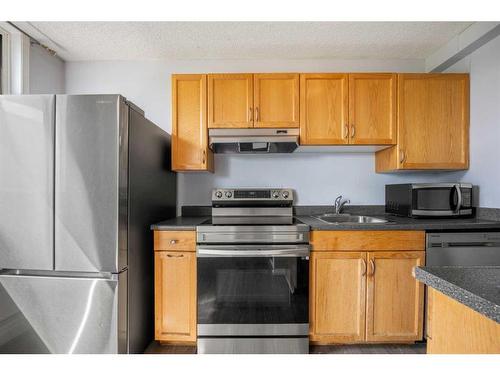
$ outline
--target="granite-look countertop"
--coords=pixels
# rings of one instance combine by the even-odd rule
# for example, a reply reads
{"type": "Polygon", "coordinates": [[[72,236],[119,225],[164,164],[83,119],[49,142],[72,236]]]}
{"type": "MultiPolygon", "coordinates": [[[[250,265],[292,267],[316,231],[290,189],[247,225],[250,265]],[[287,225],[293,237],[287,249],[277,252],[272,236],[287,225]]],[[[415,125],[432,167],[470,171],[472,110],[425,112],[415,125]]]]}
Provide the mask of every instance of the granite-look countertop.
{"type": "Polygon", "coordinates": [[[434,266],[432,267],[416,267],[414,273],[416,279],[444,294],[452,298],[500,324],[500,266],[477,266],[473,267],[443,266],[434,266]]]}
{"type": "MultiPolygon", "coordinates": [[[[493,221],[476,218],[436,219],[415,219],[383,214],[369,216],[388,219],[389,223],[369,224],[359,224],[353,223],[331,224],[325,223],[315,217],[307,215],[300,215],[295,217],[300,221],[310,226],[312,230],[429,230],[437,230],[435,231],[446,230],[477,229],[500,229],[500,221],[493,221]]],[[[175,218],[167,220],[151,225],[151,230],[195,230],[197,225],[200,225],[210,219],[210,216],[180,216],[175,218]]]]}
{"type": "Polygon", "coordinates": [[[210,219],[210,216],[178,216],[178,217],[170,219],[151,225],[151,230],[179,231],[190,231],[195,230],[197,226],[210,219]]]}
{"type": "Polygon", "coordinates": [[[297,216],[297,219],[311,227],[311,230],[423,230],[432,231],[471,229],[500,229],[500,221],[494,221],[475,218],[443,218],[437,219],[400,217],[387,214],[380,214],[376,215],[367,215],[388,220],[388,223],[361,224],[355,223],[330,224],[322,221],[312,216],[297,216]]]}

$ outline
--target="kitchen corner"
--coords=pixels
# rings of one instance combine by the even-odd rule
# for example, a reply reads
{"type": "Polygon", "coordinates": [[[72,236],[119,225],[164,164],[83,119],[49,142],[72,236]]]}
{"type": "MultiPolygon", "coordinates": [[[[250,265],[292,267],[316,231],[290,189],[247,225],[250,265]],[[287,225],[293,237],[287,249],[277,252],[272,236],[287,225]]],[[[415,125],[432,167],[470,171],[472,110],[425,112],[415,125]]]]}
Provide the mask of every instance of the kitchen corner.
{"type": "MultiPolygon", "coordinates": [[[[106,354],[110,371],[122,373],[119,363],[131,364],[129,372],[143,371],[142,361],[152,361],[156,372],[191,373],[190,369],[170,366],[178,359],[166,354],[196,354],[180,361],[203,365],[195,372],[291,372],[283,363],[300,373],[317,371],[362,372],[391,372],[394,363],[403,365],[399,373],[427,371],[426,362],[441,362],[441,357],[416,354],[497,354],[473,359],[498,365],[500,342],[500,22],[466,21],[373,22],[299,21],[236,22],[229,19],[224,22],[108,22],[0,21],[0,361],[14,357],[12,373],[37,360],[24,361],[16,354],[106,354]],[[388,354],[379,365],[363,357],[327,356],[328,365],[314,369],[315,358],[307,354],[388,354]],[[209,370],[205,363],[211,354],[225,354],[209,370]],[[245,359],[263,366],[257,371],[245,365],[245,359]],[[265,359],[242,356],[238,354],[268,354],[265,359]],[[267,365],[272,361],[282,362],[276,368],[267,365]],[[141,354],[140,362],[127,354],[141,354]]],[[[287,7],[300,13],[314,8],[323,15],[342,14],[336,3],[331,12],[305,2],[287,7]]],[[[114,20],[118,11],[137,13],[151,8],[140,3],[112,8],[114,20]]],[[[270,15],[271,1],[264,7],[249,3],[244,12],[270,15]]],[[[79,363],[94,364],[91,357],[71,357],[72,367],[88,373],[79,363]]],[[[478,371],[468,356],[447,358],[454,365],[471,362],[471,371],[478,371]]],[[[436,19],[436,3],[430,12],[425,6],[415,7],[436,19]]],[[[154,14],[171,15],[179,2],[154,14]]],[[[465,5],[466,12],[486,8],[474,3],[465,5]]],[[[212,1],[202,4],[223,17],[212,1]]],[[[38,6],[53,13],[55,8],[38,1],[38,6]]],[[[387,19],[387,8],[372,1],[387,19]]],[[[87,4],[82,9],[95,14],[95,8],[87,4]]],[[[191,17],[202,7],[189,7],[191,17]]]]}

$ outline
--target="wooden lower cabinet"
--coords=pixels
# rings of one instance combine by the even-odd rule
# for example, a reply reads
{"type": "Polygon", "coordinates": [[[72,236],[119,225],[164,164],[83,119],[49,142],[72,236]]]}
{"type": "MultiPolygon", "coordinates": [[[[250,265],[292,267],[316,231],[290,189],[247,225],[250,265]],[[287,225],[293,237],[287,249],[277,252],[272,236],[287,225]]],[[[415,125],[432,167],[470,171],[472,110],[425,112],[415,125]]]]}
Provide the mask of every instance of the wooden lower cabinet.
{"type": "Polygon", "coordinates": [[[366,278],[366,252],[313,252],[311,258],[310,265],[310,337],[311,341],[346,342],[363,342],[365,337],[365,300],[366,278]]]}
{"type": "Polygon", "coordinates": [[[367,253],[368,268],[367,277],[366,342],[399,342],[422,340],[424,289],[424,285],[417,281],[412,275],[413,268],[424,264],[425,253],[421,251],[401,251],[397,252],[371,252],[367,253]]]}
{"type": "Polygon", "coordinates": [[[373,251],[369,252],[347,251],[323,251],[311,253],[310,276],[310,341],[316,344],[394,342],[414,342],[422,339],[424,286],[413,278],[412,273],[413,267],[424,265],[425,251],[402,251],[373,251]]]}
{"type": "Polygon", "coordinates": [[[155,339],[159,341],[171,343],[179,342],[186,343],[196,343],[196,253],[188,251],[177,252],[171,251],[155,251],[155,339]]]}
{"type": "Polygon", "coordinates": [[[430,287],[428,288],[427,351],[428,354],[500,354],[500,324],[475,311],[455,300],[430,287]]]}

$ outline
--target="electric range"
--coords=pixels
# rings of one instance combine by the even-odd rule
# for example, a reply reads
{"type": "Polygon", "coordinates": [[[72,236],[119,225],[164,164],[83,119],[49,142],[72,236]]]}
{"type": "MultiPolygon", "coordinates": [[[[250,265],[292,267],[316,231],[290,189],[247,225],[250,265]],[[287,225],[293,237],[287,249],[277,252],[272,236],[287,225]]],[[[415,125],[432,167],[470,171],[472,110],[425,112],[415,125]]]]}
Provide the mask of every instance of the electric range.
{"type": "Polygon", "coordinates": [[[198,353],[308,353],[309,257],[309,226],[300,222],[292,216],[294,196],[292,189],[215,189],[212,193],[212,219],[197,227],[197,277],[198,353]]]}

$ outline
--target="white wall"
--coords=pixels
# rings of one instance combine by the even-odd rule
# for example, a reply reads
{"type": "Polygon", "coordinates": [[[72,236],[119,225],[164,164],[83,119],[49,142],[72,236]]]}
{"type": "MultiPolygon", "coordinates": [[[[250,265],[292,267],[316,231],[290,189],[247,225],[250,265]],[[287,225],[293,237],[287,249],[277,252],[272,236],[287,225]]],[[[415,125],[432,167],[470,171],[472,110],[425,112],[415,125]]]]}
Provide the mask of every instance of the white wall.
{"type": "Polygon", "coordinates": [[[126,61],[66,62],[66,90],[68,94],[105,93],[122,94],[145,110],[147,117],[170,133],[171,125],[171,74],[180,73],[237,72],[309,72],[376,71],[424,72],[424,60],[410,60],[220,60],[126,61]]]}
{"type": "MultiPolygon", "coordinates": [[[[210,204],[209,188],[218,187],[258,187],[268,186],[289,187],[297,190],[298,204],[307,205],[332,204],[336,194],[342,194],[351,199],[352,204],[384,204],[384,184],[411,181],[459,181],[464,172],[413,174],[375,174],[374,154],[288,154],[284,155],[216,155],[215,174],[205,173],[179,173],[178,188],[178,205],[210,204]]],[[[349,72],[372,72],[383,71],[406,72],[424,72],[424,60],[224,60],[192,60],[188,61],[134,61],[66,62],[66,91],[71,94],[84,93],[121,93],[145,110],[147,117],[169,132],[171,128],[170,115],[170,75],[174,73],[227,72],[349,72]]]]}
{"type": "Polygon", "coordinates": [[[271,186],[292,188],[296,190],[299,205],[313,205],[332,204],[338,193],[350,199],[352,204],[384,204],[384,192],[385,184],[393,183],[437,181],[458,181],[464,172],[435,173],[375,174],[375,166],[374,155],[357,153],[349,154],[331,154],[327,153],[307,154],[294,153],[282,155],[216,155],[216,173],[212,174],[193,173],[184,175],[179,191],[179,204],[209,204],[208,188],[217,187],[266,187],[271,186]]]}
{"type": "Polygon", "coordinates": [[[470,72],[470,169],[464,173],[463,180],[479,185],[480,189],[480,206],[500,208],[500,37],[497,37],[448,69],[446,72],[470,72]]]}
{"type": "Polygon", "coordinates": [[[50,54],[43,48],[35,44],[30,46],[29,57],[29,90],[30,94],[61,94],[65,92],[65,62],[58,57],[50,54]]]}

